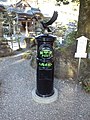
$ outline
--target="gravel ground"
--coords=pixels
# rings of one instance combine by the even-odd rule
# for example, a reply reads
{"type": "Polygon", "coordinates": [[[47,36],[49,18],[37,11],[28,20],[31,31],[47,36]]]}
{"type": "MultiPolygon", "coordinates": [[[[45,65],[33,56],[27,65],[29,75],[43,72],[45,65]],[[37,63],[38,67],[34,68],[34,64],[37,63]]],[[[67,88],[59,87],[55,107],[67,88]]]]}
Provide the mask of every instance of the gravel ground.
{"type": "Polygon", "coordinates": [[[80,86],[77,87],[77,91],[75,88],[75,84],[68,81],[69,80],[64,81],[56,79],[55,80],[54,86],[57,88],[59,94],[58,99],[58,100],[50,104],[40,104],[33,101],[31,93],[33,89],[34,88],[35,88],[36,75],[36,71],[30,67],[30,61],[28,60],[21,59],[21,55],[14,55],[16,56],[7,57],[0,59],[0,120],[90,120],[90,94],[85,93],[81,88],[80,86]]]}

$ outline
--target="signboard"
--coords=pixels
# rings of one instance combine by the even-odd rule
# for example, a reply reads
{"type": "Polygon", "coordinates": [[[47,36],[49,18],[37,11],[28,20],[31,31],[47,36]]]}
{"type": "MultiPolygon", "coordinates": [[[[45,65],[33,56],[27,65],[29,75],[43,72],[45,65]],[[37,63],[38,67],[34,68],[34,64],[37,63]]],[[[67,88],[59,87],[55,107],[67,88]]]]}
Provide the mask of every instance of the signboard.
{"type": "Polygon", "coordinates": [[[87,46],[87,41],[88,39],[84,36],[82,36],[77,39],[78,40],[77,45],[77,50],[75,54],[75,57],[78,58],[86,58],[87,56],[86,50],[87,46]]]}

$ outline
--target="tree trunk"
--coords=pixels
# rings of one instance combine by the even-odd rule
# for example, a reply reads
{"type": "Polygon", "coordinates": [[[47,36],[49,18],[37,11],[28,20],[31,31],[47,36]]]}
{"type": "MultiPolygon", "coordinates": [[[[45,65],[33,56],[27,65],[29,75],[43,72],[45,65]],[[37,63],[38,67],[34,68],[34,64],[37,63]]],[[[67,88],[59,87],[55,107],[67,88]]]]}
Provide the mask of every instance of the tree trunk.
{"type": "Polygon", "coordinates": [[[80,5],[79,14],[78,27],[78,36],[84,35],[85,36],[89,38],[90,38],[90,0],[80,0],[80,5]]]}

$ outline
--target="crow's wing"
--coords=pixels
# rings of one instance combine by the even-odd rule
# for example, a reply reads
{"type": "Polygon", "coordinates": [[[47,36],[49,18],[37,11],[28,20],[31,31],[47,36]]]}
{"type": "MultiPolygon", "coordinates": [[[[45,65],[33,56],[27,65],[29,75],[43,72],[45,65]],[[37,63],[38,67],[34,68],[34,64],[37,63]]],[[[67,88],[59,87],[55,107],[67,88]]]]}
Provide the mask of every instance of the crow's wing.
{"type": "Polygon", "coordinates": [[[50,25],[57,19],[58,15],[58,12],[56,11],[54,11],[52,18],[47,22],[46,23],[42,22],[40,23],[42,24],[44,28],[48,28],[46,27],[50,25]]]}

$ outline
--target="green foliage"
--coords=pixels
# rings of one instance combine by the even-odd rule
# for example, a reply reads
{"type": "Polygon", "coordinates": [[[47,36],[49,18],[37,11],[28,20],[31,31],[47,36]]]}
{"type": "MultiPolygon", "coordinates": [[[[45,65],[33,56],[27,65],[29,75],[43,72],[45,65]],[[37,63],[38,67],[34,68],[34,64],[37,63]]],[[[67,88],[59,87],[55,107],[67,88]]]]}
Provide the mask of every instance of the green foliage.
{"type": "Polygon", "coordinates": [[[63,0],[55,0],[58,2],[63,2],[63,0]]]}
{"type": "Polygon", "coordinates": [[[54,34],[59,37],[63,36],[66,30],[65,26],[59,26],[61,27],[57,27],[57,29],[54,34]]]}
{"type": "Polygon", "coordinates": [[[80,81],[82,82],[82,86],[85,90],[86,92],[90,92],[90,59],[83,59],[81,63],[80,72],[80,81]]]}
{"type": "Polygon", "coordinates": [[[66,39],[65,37],[66,45],[64,46],[69,46],[73,45],[76,41],[75,41],[77,37],[77,31],[74,31],[70,33],[66,36],[66,39]]]}
{"type": "Polygon", "coordinates": [[[69,0],[55,0],[58,2],[64,2],[62,3],[66,5],[67,4],[69,4],[69,0]]]}
{"type": "Polygon", "coordinates": [[[55,0],[58,2],[64,2],[69,0],[55,0]]]}
{"type": "Polygon", "coordinates": [[[1,36],[0,41],[4,41],[7,42],[7,39],[3,37],[2,38],[1,36]]]}
{"type": "Polygon", "coordinates": [[[73,0],[70,2],[79,2],[79,0],[73,0]]]}
{"type": "MultiPolygon", "coordinates": [[[[90,92],[90,75],[88,75],[84,77],[84,79],[82,79],[82,83],[83,87],[86,92],[90,92]],[[86,77],[87,78],[85,78],[85,77],[86,77]]],[[[90,74],[89,72],[88,74],[90,74]]]]}
{"type": "Polygon", "coordinates": [[[85,86],[84,88],[86,92],[90,92],[90,86],[85,86]]]}
{"type": "MultiPolygon", "coordinates": [[[[55,0],[58,2],[63,2],[68,1],[70,0],[55,0]]],[[[79,2],[79,0],[73,0],[70,2],[79,2]]]]}
{"type": "Polygon", "coordinates": [[[58,2],[63,2],[63,4],[67,5],[65,4],[69,4],[69,2],[75,2],[79,3],[81,1],[79,0],[71,0],[73,1],[67,0],[55,0],[58,2]]]}
{"type": "Polygon", "coordinates": [[[76,48],[76,39],[77,33],[78,32],[74,31],[72,32],[66,36],[66,39],[65,39],[63,44],[62,45],[58,47],[56,45],[56,49],[60,50],[60,53],[62,57],[66,59],[70,59],[74,57],[75,52],[76,48]]]}
{"type": "Polygon", "coordinates": [[[24,59],[30,59],[32,55],[32,52],[30,51],[28,51],[26,52],[22,55],[23,60],[24,59]]]}

